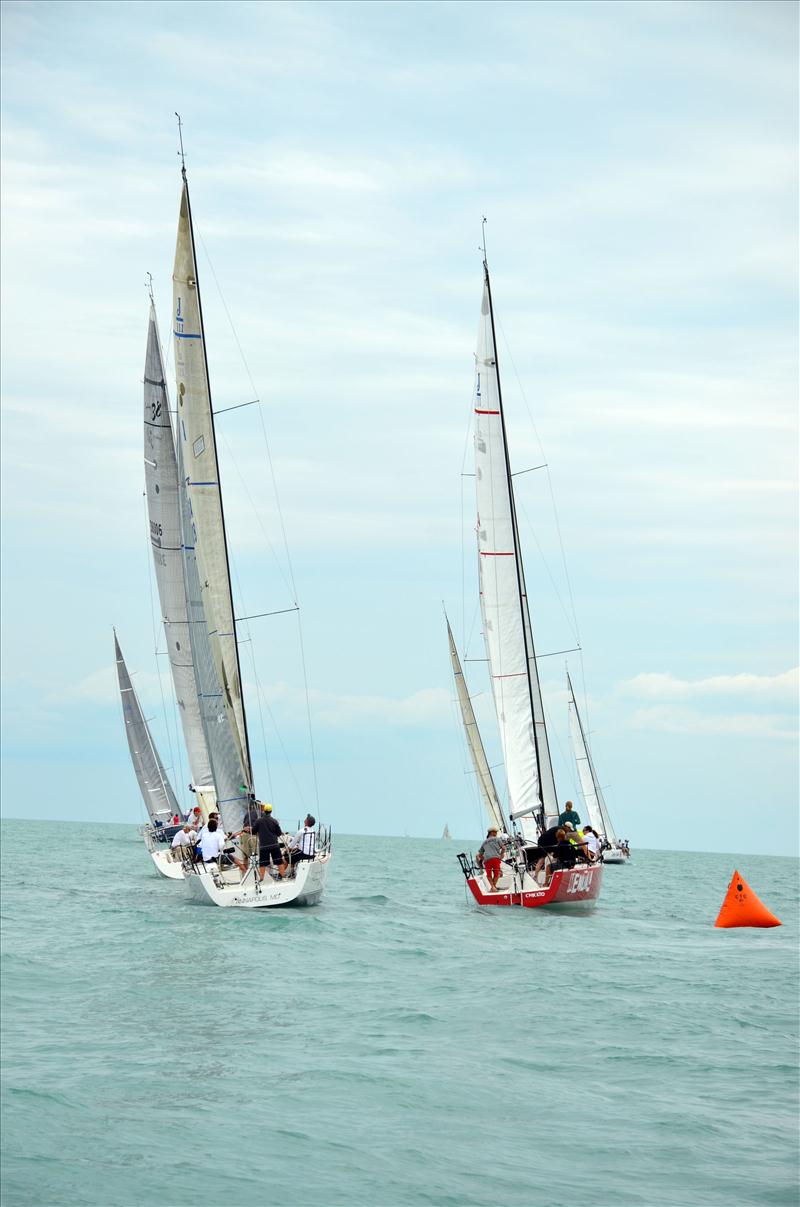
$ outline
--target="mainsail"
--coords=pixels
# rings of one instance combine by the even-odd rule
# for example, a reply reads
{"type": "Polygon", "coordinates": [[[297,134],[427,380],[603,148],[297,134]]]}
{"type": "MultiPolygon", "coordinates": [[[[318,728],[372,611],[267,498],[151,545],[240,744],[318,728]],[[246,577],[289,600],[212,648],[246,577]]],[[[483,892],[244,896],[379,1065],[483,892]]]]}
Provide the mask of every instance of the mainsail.
{"type": "Polygon", "coordinates": [[[149,320],[144,382],[144,449],[146,492],[150,537],[167,648],[192,779],[195,786],[210,784],[212,775],[200,712],[192,655],[184,583],[178,473],[161,349],[158,335],[154,305],[151,300],[149,320]]]}
{"type": "Polygon", "coordinates": [[[178,438],[182,443],[185,480],[196,536],[196,553],[202,602],[215,667],[223,695],[222,699],[237,747],[246,791],[252,791],[252,772],[242,690],[220,482],[205,347],[188,188],[185,170],[173,276],[175,356],[178,397],[178,438]]]}
{"type": "Polygon", "coordinates": [[[183,816],[154,743],[131,680],[115,633],[115,655],[122,706],[129,748],[136,776],[146,809],[152,823],[168,824],[174,816],[183,816]]]}
{"type": "MultiPolygon", "coordinates": [[[[447,620],[447,628],[451,659],[456,689],[469,750],[483,801],[490,823],[503,832],[507,829],[496,789],[485,752],[449,622],[447,620]]],[[[449,832],[442,837],[450,837],[449,832]]]]}
{"type": "Polygon", "coordinates": [[[485,641],[508,784],[510,818],[519,820],[524,837],[535,840],[537,819],[549,827],[558,819],[558,807],[528,607],[502,405],[488,268],[484,262],[484,287],[478,338],[475,395],[475,450],[480,597],[485,641]]]}
{"type": "Polygon", "coordinates": [[[569,714],[571,739],[583,797],[592,827],[607,839],[610,844],[615,845],[617,840],[596,774],[578,709],[573,686],[568,672],[567,677],[569,697],[569,714]]]}

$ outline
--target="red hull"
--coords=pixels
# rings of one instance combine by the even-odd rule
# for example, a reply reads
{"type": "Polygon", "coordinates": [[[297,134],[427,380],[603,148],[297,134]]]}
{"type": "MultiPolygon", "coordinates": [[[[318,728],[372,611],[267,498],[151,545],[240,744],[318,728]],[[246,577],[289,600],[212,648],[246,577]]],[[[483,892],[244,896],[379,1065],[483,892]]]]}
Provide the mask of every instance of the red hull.
{"type": "Polygon", "coordinates": [[[476,877],[468,877],[467,883],[477,903],[483,906],[518,906],[533,908],[550,905],[574,905],[596,900],[600,893],[603,869],[601,863],[589,866],[582,865],[573,869],[557,870],[553,875],[549,886],[516,892],[502,891],[494,893],[486,892],[476,877]]]}

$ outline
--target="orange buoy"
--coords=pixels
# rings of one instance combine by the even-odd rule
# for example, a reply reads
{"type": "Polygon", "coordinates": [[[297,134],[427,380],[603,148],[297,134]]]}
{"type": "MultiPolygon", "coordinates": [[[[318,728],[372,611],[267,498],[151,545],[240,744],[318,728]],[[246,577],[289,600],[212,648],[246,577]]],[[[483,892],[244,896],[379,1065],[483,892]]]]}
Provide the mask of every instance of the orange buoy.
{"type": "Polygon", "coordinates": [[[763,928],[781,926],[781,922],[760,900],[737,870],[735,871],[714,926],[722,928],[753,927],[763,928]]]}

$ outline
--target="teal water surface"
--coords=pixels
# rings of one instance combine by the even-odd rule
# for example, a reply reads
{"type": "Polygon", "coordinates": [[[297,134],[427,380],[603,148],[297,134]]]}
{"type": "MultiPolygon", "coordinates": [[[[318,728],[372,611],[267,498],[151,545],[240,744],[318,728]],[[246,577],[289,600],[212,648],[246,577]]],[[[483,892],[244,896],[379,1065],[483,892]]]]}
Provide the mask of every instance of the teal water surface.
{"type": "Polygon", "coordinates": [[[791,1204],[797,1203],[797,863],[795,859],[637,851],[629,867],[607,867],[600,904],[591,915],[579,917],[534,910],[477,910],[467,901],[455,841],[342,837],[336,840],[325,900],[314,909],[254,912],[205,908],[188,902],[181,884],[158,878],[133,826],[3,822],[3,1207],[186,1205],[202,1202],[290,1207],[478,1207],[608,1207],[612,1205],[791,1204]],[[735,866],[785,925],[771,930],[716,930],[712,925],[735,866]]]}

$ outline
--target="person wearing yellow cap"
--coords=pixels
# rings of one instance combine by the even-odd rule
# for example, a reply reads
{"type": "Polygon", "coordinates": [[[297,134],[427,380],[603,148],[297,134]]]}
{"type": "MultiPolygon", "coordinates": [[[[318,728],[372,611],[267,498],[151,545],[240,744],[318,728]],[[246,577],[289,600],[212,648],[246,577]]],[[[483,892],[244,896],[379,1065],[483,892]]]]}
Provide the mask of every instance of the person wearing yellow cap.
{"type": "Polygon", "coordinates": [[[262,807],[262,813],[255,825],[254,832],[258,834],[259,846],[259,875],[262,882],[269,864],[280,868],[284,863],[279,841],[282,832],[280,824],[272,814],[272,805],[266,802],[262,807]]]}

